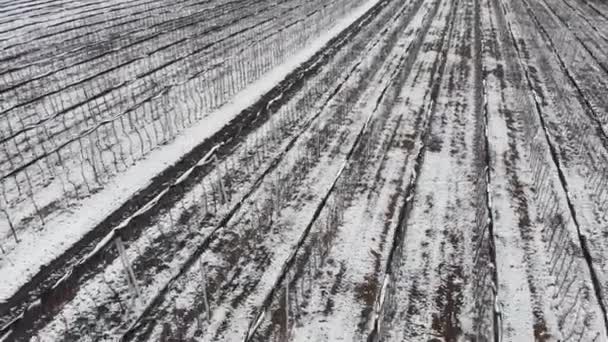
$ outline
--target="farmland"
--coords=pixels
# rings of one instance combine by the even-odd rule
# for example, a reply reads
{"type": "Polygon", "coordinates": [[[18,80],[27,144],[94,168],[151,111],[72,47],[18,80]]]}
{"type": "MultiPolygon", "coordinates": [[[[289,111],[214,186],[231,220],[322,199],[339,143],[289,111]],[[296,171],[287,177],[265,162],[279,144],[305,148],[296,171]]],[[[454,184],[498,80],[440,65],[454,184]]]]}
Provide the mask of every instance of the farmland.
{"type": "Polygon", "coordinates": [[[598,0],[199,0],[155,1],[4,0],[0,9],[0,275],[0,341],[130,340],[134,341],[608,341],[608,335],[608,70],[608,4],[598,0]]]}

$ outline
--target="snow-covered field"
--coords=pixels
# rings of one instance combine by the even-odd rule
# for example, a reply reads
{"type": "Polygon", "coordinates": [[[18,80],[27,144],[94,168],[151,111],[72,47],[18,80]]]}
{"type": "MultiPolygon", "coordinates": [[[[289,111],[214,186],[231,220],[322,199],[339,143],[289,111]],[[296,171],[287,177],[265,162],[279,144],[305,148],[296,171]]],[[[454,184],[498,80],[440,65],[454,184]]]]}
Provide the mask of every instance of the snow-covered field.
{"type": "Polygon", "coordinates": [[[158,1],[0,0],[0,177],[0,341],[144,340],[158,341],[608,341],[608,4],[599,0],[311,0],[158,1]]]}

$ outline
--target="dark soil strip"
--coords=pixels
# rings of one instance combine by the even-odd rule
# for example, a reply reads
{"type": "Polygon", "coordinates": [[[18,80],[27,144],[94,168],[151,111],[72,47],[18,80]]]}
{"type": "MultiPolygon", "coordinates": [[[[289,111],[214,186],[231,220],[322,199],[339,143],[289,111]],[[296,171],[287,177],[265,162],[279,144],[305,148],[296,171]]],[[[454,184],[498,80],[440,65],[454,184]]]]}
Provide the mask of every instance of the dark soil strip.
{"type": "MultiPolygon", "coordinates": [[[[486,177],[485,181],[486,187],[486,194],[485,198],[487,214],[487,226],[490,243],[489,248],[490,260],[493,265],[497,265],[496,260],[496,248],[494,230],[494,218],[491,195],[489,191],[492,180],[491,176],[492,164],[491,160],[490,145],[488,135],[488,113],[487,102],[484,101],[484,85],[485,69],[482,62],[482,53],[480,10],[479,0],[474,0],[474,33],[475,37],[474,41],[475,59],[475,111],[479,116],[483,116],[481,125],[477,125],[482,131],[477,133],[477,137],[483,137],[483,157],[486,177]]],[[[501,313],[494,309],[494,319],[493,324],[494,342],[500,342],[502,335],[501,326],[499,322],[501,321],[501,313]]],[[[492,280],[498,290],[498,275],[497,268],[493,267],[492,280]]],[[[483,233],[481,237],[483,240],[483,233]]]]}

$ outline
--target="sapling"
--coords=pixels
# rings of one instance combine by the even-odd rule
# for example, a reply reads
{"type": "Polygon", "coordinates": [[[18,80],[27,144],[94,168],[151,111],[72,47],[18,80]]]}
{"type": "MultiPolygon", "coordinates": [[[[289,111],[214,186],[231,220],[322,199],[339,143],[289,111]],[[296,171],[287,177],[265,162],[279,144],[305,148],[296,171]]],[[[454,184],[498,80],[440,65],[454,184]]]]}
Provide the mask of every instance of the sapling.
{"type": "MultiPolygon", "coordinates": [[[[98,185],[102,185],[99,172],[98,173],[94,146],[94,142],[91,134],[87,134],[86,138],[87,137],[89,141],[88,147],[89,147],[88,155],[87,159],[91,167],[93,172],[94,180],[98,185]]],[[[79,137],[78,140],[81,145],[81,148],[84,149],[83,145],[82,144],[82,137],[79,137]]],[[[88,153],[86,152],[82,151],[84,152],[82,153],[88,153]]]]}
{"type": "Polygon", "coordinates": [[[130,306],[130,310],[134,310],[134,305],[137,297],[139,297],[141,293],[134,273],[132,267],[125,250],[124,245],[120,236],[115,239],[115,243],[120,257],[127,280],[128,286],[132,294],[132,298],[130,306]]]}
{"type": "MultiPolygon", "coordinates": [[[[154,141],[148,129],[151,125],[154,130],[155,135],[156,133],[156,127],[154,122],[150,120],[145,120],[145,114],[142,114],[142,120],[143,122],[141,126],[135,128],[135,132],[137,136],[140,143],[140,148],[141,156],[142,158],[145,154],[144,140],[141,133],[142,129],[146,137],[145,141],[147,141],[149,147],[147,151],[151,151],[154,145],[158,144],[158,140],[154,141]]],[[[136,158],[132,153],[132,159],[135,163],[136,158]]],[[[143,113],[145,106],[141,105],[142,113],[143,113]]]]}
{"type": "Polygon", "coordinates": [[[209,211],[207,197],[204,181],[203,179],[201,182],[202,193],[204,209],[204,217],[208,215],[207,214],[209,211]]]}

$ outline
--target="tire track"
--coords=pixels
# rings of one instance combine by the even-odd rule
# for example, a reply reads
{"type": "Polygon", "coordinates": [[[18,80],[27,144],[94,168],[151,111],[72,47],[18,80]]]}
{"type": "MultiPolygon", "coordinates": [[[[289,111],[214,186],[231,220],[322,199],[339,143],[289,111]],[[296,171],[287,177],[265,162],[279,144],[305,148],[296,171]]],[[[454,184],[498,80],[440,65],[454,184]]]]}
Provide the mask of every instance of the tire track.
{"type": "MultiPolygon", "coordinates": [[[[605,63],[606,56],[605,52],[603,53],[605,58],[601,59],[597,55],[598,52],[602,55],[602,50],[600,49],[595,53],[590,46],[582,39],[580,38],[579,34],[585,31],[581,29],[578,31],[573,30],[571,24],[551,6],[546,0],[542,0],[544,7],[548,9],[554,17],[558,19],[562,26],[567,28],[567,30],[585,50],[592,58],[595,62],[604,72],[608,77],[608,64],[605,63]]],[[[579,13],[570,6],[569,6],[573,12],[579,13]]],[[[594,40],[588,35],[587,35],[589,40],[594,40]]],[[[600,36],[605,39],[607,39],[602,35],[600,36]]],[[[549,38],[549,39],[552,45],[552,40],[549,38]]],[[[592,27],[597,30],[594,26],[590,26],[592,27]]]]}

